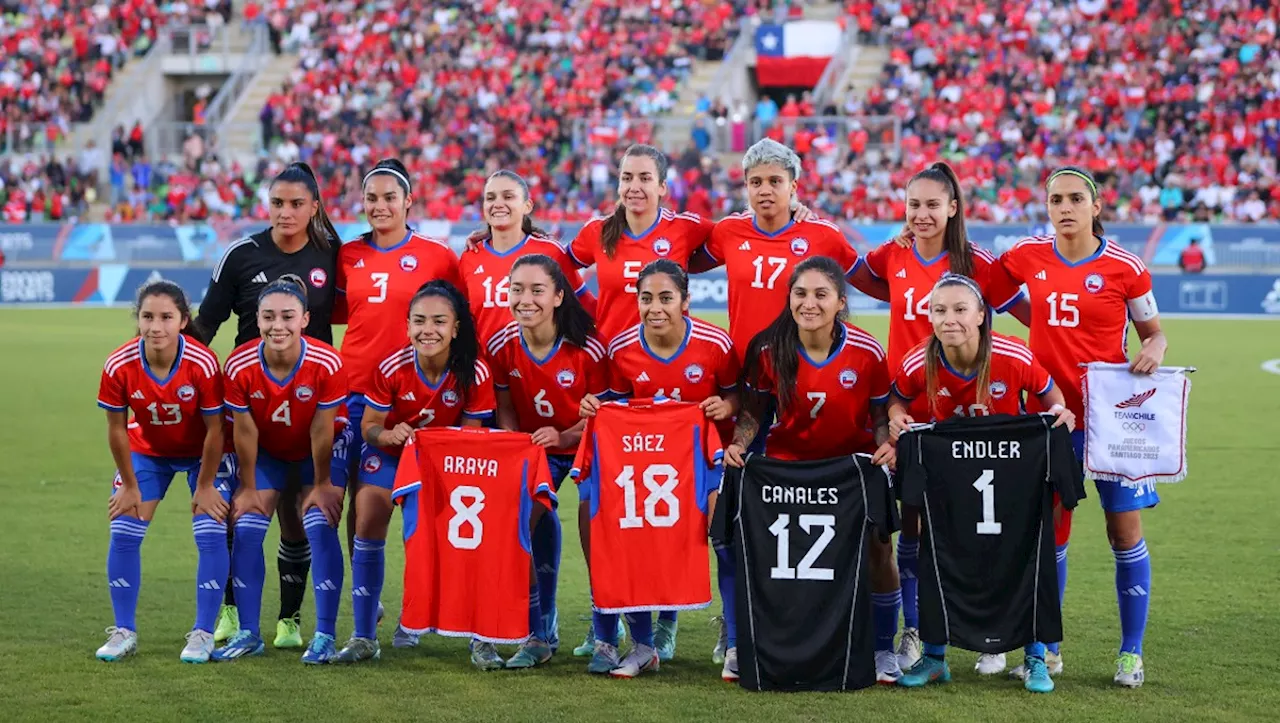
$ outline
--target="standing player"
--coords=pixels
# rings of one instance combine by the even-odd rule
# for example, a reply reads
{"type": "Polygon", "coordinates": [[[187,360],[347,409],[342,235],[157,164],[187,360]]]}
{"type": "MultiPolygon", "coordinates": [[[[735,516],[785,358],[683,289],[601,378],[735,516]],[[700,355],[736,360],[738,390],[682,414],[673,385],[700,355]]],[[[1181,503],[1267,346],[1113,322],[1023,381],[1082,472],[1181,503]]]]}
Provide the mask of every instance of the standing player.
{"type": "Polygon", "coordinates": [[[97,405],[107,411],[109,447],[118,468],[108,508],[111,532],[106,568],[115,620],[106,642],[95,655],[103,661],[116,661],[137,652],[136,613],[141,577],[140,547],[157,506],[177,473],[185,473],[192,493],[192,524],[198,551],[195,623],[180,657],[183,662],[206,663],[213,648],[213,631],[221,597],[220,586],[227,578],[229,564],[225,529],[233,478],[217,476],[222,455],[222,382],[216,357],[199,339],[183,289],[169,281],[156,281],[141,287],[135,309],[138,335],[108,356],[101,378],[97,405]]]}
{"type": "Polygon", "coordinates": [[[503,169],[492,174],[484,185],[483,212],[488,231],[461,255],[460,266],[480,340],[486,341],[512,320],[509,308],[509,277],[512,264],[521,256],[533,253],[549,256],[559,264],[589,314],[595,311],[595,299],[582,280],[576,267],[563,248],[544,231],[535,225],[531,216],[533,206],[527,183],[516,173],[503,169]]]}
{"type": "MultiPolygon", "coordinates": [[[[973,278],[948,273],[931,289],[929,311],[934,334],[907,354],[895,378],[889,410],[891,435],[895,439],[917,420],[912,410],[924,409],[919,421],[948,419],[954,416],[1016,415],[1022,413],[1024,395],[1037,398],[1043,407],[1059,416],[1054,426],[1065,424],[1072,430],[1076,417],[1064,407],[1062,393],[1021,340],[993,333],[981,288],[973,278]]],[[[945,646],[925,646],[922,657],[898,680],[901,686],[916,687],[951,677],[944,658],[945,646]]],[[[1026,690],[1047,694],[1055,688],[1044,661],[1044,645],[1037,643],[1026,646],[1026,690]]]]}
{"type": "MultiPolygon", "coordinates": [[[[581,401],[588,393],[598,397],[608,392],[606,350],[594,335],[594,323],[575,295],[559,265],[549,256],[536,254],[520,257],[513,265],[510,278],[511,311],[516,319],[489,340],[488,346],[498,403],[497,418],[500,428],[531,433],[533,442],[546,448],[552,480],[557,490],[569,472],[586,421],[578,416],[581,401]]],[[[558,515],[548,514],[540,521],[532,540],[543,620],[541,636],[534,634],[506,664],[509,668],[531,667],[548,660],[559,645],[556,590],[561,552],[561,529],[558,515]]]]}
{"type": "MultiPolygon", "coordinates": [[[[701,405],[708,420],[716,422],[725,440],[732,434],[732,420],[738,409],[737,378],[741,369],[729,336],[720,328],[687,315],[689,309],[688,276],[678,264],[662,258],[643,267],[636,282],[641,323],[619,334],[609,345],[609,386],[612,393],[642,398],[665,397],[701,405]]],[[[660,612],[656,629],[632,631],[633,641],[653,645],[663,663],[675,655],[677,616],[675,611],[660,612]]],[[[718,550],[719,585],[724,603],[729,648],[734,640],[733,561],[727,550],[718,550]]],[[[589,634],[595,656],[605,658],[589,667],[603,673],[611,652],[616,661],[616,642],[606,643],[602,654],[589,634]]],[[[602,401],[590,394],[583,398],[580,415],[591,418],[599,408],[602,401]]],[[[597,613],[592,616],[602,621],[593,630],[614,630],[615,622],[597,613]]]]}
{"type": "MultiPolygon", "coordinates": [[[[1028,305],[1018,287],[1009,281],[991,254],[971,244],[967,236],[963,195],[953,170],[946,163],[937,162],[913,176],[907,185],[907,225],[901,237],[885,242],[860,260],[853,276],[855,285],[887,284],[890,321],[887,357],[891,375],[897,375],[906,353],[931,336],[929,291],[947,271],[974,279],[983,291],[984,301],[1000,312],[1009,312],[1025,324],[1029,321],[1028,305]]],[[[902,507],[902,531],[897,546],[904,624],[904,630],[898,647],[899,663],[904,670],[912,668],[922,655],[918,629],[917,588],[920,520],[919,511],[910,506],[902,507]]],[[[997,674],[1006,669],[1003,656],[982,654],[976,667],[981,674],[997,674]]],[[[918,406],[911,411],[917,419],[930,419],[928,408],[918,406]]]]}
{"type": "MultiPolygon", "coordinates": [[[[1140,259],[1104,237],[1097,184],[1087,171],[1069,165],[1050,174],[1047,184],[1047,211],[1054,228],[1054,236],[1025,238],[1003,255],[999,262],[1015,283],[1027,284],[1032,312],[1029,346],[1061,386],[1069,410],[1084,421],[1080,363],[1127,361],[1127,331],[1130,318],[1142,342],[1139,354],[1130,363],[1131,372],[1149,375],[1158,369],[1168,348],[1152,289],[1151,276],[1140,259]]],[[[1106,518],[1107,535],[1116,563],[1115,579],[1122,639],[1114,682],[1124,687],[1140,687],[1144,680],[1142,645],[1148,615],[1151,568],[1141,524],[1141,511],[1160,502],[1153,485],[1127,487],[1115,482],[1095,481],[1106,518]]],[[[1065,590],[1067,544],[1070,532],[1070,511],[1063,511],[1057,533],[1060,595],[1065,590]]],[[[1051,645],[1047,659],[1051,674],[1060,672],[1063,664],[1056,645],[1051,645]]],[[[1083,460],[1084,430],[1078,429],[1072,435],[1077,457],[1083,460]]]]}
{"type": "MultiPolygon", "coordinates": [[[[309,321],[304,334],[330,345],[333,341],[331,325],[339,241],[337,233],[327,215],[315,175],[306,163],[293,163],[273,179],[269,187],[269,208],[270,228],[231,244],[217,264],[196,321],[204,337],[212,342],[218,330],[234,310],[238,323],[235,343],[237,347],[260,337],[257,309],[258,297],[269,281],[292,274],[308,281],[309,321]]],[[[301,648],[300,611],[305,596],[311,552],[296,505],[299,481],[290,479],[290,485],[281,493],[278,513],[281,529],[277,560],[281,600],[274,645],[278,648],[301,648]]],[[[221,643],[241,629],[234,599],[235,588],[228,579],[214,639],[221,643]]],[[[228,548],[233,544],[234,526],[228,526],[228,548]]]]}
{"type": "MultiPolygon", "coordinates": [[[[359,467],[360,480],[352,561],[352,596],[355,622],[353,636],[339,654],[338,661],[354,663],[379,657],[380,650],[376,635],[377,608],[385,578],[385,548],[387,532],[393,510],[392,492],[402,448],[416,429],[427,427],[477,426],[494,414],[495,402],[488,368],[480,359],[474,324],[462,293],[448,281],[438,280],[425,283],[411,299],[408,308],[408,345],[386,357],[373,374],[361,431],[365,446],[359,467]]],[[[416,636],[398,630],[395,644],[405,647],[417,644],[416,636]]],[[[501,668],[502,662],[490,644],[487,651],[501,668]]]]}
{"type": "MultiPolygon", "coordinates": [[[[774,408],[778,419],[767,429],[762,450],[766,456],[786,460],[819,460],[860,453],[872,453],[875,464],[892,464],[895,456],[889,436],[886,407],[890,384],[883,348],[871,335],[847,322],[845,279],[847,267],[821,255],[799,262],[789,279],[789,307],[750,342],[743,375],[753,393],[745,394],[730,446],[725,450],[725,463],[738,468],[774,408]]],[[[877,682],[895,683],[901,674],[893,648],[899,596],[890,544],[871,540],[872,584],[875,613],[877,682]]],[[[724,678],[736,679],[736,649],[725,665],[724,678]]]]}
{"type": "Polygon", "coordinates": [[[309,321],[305,285],[296,277],[284,277],[266,286],[257,303],[261,340],[239,346],[228,358],[225,370],[226,404],[234,412],[233,436],[242,483],[234,498],[236,534],[231,563],[242,628],[210,657],[215,661],[228,661],[265,652],[258,628],[265,569],[261,550],[278,498],[292,473],[301,481],[305,495],[301,506],[307,535],[314,546],[317,618],[315,637],[302,657],[303,663],[328,663],[335,654],[334,637],[344,566],[337,530],[344,492],[333,477],[335,420],[348,392],[340,357],[330,345],[302,334],[309,321]]]}

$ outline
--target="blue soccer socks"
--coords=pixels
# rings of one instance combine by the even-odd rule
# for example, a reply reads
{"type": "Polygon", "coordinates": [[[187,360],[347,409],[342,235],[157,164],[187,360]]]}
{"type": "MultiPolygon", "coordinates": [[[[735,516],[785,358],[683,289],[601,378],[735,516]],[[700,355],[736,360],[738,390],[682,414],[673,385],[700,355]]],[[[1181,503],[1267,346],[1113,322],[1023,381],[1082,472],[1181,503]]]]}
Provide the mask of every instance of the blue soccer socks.
{"type": "Polygon", "coordinates": [[[336,527],[330,526],[322,512],[314,506],[305,513],[303,521],[311,552],[311,568],[316,608],[316,632],[331,636],[336,636],[336,621],[344,582],[345,564],[341,544],[336,527]]]}
{"type": "MultiPolygon", "coordinates": [[[[1060,608],[1064,605],[1068,568],[1067,562],[1069,542],[1055,547],[1056,566],[1058,579],[1058,593],[1060,608]]],[[[1046,649],[1056,655],[1060,653],[1060,643],[1055,642],[1046,644],[1046,649]]]]}
{"type": "Polygon", "coordinates": [[[897,631],[899,608],[902,602],[902,593],[900,589],[885,593],[872,593],[873,621],[876,637],[876,651],[892,651],[897,631]]]}
{"type": "Polygon", "coordinates": [[[897,544],[897,561],[899,572],[904,627],[918,629],[919,623],[917,599],[918,591],[919,538],[911,539],[900,535],[897,544]]]}
{"type": "Polygon", "coordinates": [[[722,612],[727,635],[726,648],[736,648],[736,594],[735,590],[736,578],[736,562],[731,549],[723,548],[716,550],[717,562],[717,579],[722,605],[722,612]]]}
{"type": "Polygon", "coordinates": [[[1122,636],[1121,653],[1132,653],[1142,656],[1142,646],[1149,609],[1151,582],[1151,567],[1145,539],[1140,539],[1136,546],[1128,550],[1113,550],[1116,563],[1115,578],[1122,636]]]}
{"type": "Polygon", "coordinates": [[[227,526],[225,522],[217,522],[206,514],[193,515],[192,525],[195,543],[198,553],[196,589],[196,615],[193,629],[213,633],[217,617],[224,595],[224,587],[230,571],[230,552],[227,546],[227,526]]]}
{"type": "Polygon", "coordinates": [[[121,516],[110,522],[110,540],[107,561],[107,575],[114,616],[115,627],[136,631],[136,614],[141,577],[140,549],[150,523],[130,516],[121,516]]]}
{"type": "Polygon", "coordinates": [[[371,640],[376,638],[377,609],[385,577],[385,541],[368,539],[357,536],[354,541],[354,551],[352,557],[352,596],[354,616],[354,636],[371,640]]]}
{"type": "Polygon", "coordinates": [[[242,515],[235,523],[235,537],[231,557],[232,584],[234,585],[241,629],[260,637],[260,619],[263,589],[265,578],[265,560],[263,552],[263,544],[271,522],[270,517],[250,512],[242,515]]]}
{"type": "MultiPolygon", "coordinates": [[[[550,629],[554,624],[557,600],[557,587],[562,548],[562,532],[561,521],[554,511],[542,516],[533,532],[531,544],[542,613],[544,621],[545,634],[553,638],[558,638],[557,630],[550,629]]],[[[546,640],[555,648],[557,640],[546,640]]]]}

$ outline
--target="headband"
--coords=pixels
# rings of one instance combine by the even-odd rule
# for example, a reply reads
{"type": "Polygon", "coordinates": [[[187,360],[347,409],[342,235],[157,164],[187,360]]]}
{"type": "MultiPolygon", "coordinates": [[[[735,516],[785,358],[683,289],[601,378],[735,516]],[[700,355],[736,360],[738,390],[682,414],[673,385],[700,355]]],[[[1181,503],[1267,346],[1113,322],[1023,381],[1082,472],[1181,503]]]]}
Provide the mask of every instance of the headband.
{"type": "Polygon", "coordinates": [[[290,295],[298,299],[301,303],[304,310],[308,310],[308,302],[303,292],[294,284],[286,281],[278,280],[270,283],[261,291],[258,297],[259,304],[268,295],[280,293],[290,295]]]}
{"type": "Polygon", "coordinates": [[[943,274],[933,288],[934,291],[946,285],[963,285],[970,289],[981,301],[984,297],[979,285],[974,280],[969,277],[959,274],[948,272],[943,274]]]}
{"type": "Polygon", "coordinates": [[[1046,182],[1046,188],[1058,177],[1066,175],[1070,175],[1078,177],[1085,181],[1094,196],[1098,196],[1097,188],[1094,180],[1084,173],[1074,169],[1063,169],[1053,173],[1046,182]]]}
{"type": "Polygon", "coordinates": [[[395,169],[386,167],[376,167],[365,175],[362,181],[362,187],[366,184],[371,177],[380,173],[393,175],[403,183],[406,190],[411,189],[411,185],[406,177],[395,169]]]}

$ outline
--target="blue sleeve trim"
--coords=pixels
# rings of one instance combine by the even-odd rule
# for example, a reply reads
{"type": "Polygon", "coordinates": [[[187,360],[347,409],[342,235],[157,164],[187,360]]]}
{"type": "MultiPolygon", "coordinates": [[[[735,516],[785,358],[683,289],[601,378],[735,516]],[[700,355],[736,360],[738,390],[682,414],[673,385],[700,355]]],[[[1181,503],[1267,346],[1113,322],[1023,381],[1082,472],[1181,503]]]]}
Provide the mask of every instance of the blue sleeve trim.
{"type": "Polygon", "coordinates": [[[588,268],[591,264],[586,264],[575,255],[572,249],[572,244],[565,245],[565,252],[574,263],[581,268],[588,268]]]}
{"type": "Polygon", "coordinates": [[[872,270],[869,264],[865,263],[865,257],[859,257],[859,258],[854,267],[854,273],[861,267],[865,267],[870,274],[877,280],[882,280],[881,277],[872,270]]]}
{"type": "Polygon", "coordinates": [[[1042,396],[1055,388],[1055,384],[1052,378],[1050,378],[1045,388],[1037,393],[1038,396],[1042,396]]]}
{"type": "Polygon", "coordinates": [[[495,382],[494,385],[495,389],[507,390],[510,386],[508,385],[499,384],[495,382]]]}
{"type": "Polygon", "coordinates": [[[900,389],[897,387],[896,382],[891,383],[891,393],[906,401],[911,401],[915,398],[906,395],[902,393],[900,389]]]}
{"type": "Polygon", "coordinates": [[[484,420],[491,419],[494,415],[494,410],[486,410],[486,411],[471,413],[473,412],[464,412],[463,417],[467,419],[484,420]]]}
{"type": "Polygon", "coordinates": [[[240,406],[227,402],[225,406],[230,409],[234,412],[244,413],[248,413],[251,409],[247,406],[240,406]]]}
{"type": "Polygon", "coordinates": [[[202,414],[206,416],[213,416],[222,414],[224,410],[224,406],[220,406],[215,408],[201,408],[202,414]]]}
{"type": "Polygon", "coordinates": [[[370,400],[366,397],[365,401],[365,405],[374,409],[378,411],[384,412],[388,412],[392,409],[391,405],[383,405],[377,404],[370,400]]]}
{"type": "Polygon", "coordinates": [[[96,405],[105,410],[115,412],[123,412],[127,411],[128,407],[126,406],[116,406],[107,404],[99,400],[96,405]]]}
{"type": "Polygon", "coordinates": [[[890,395],[886,394],[881,396],[875,396],[871,397],[870,401],[874,404],[883,404],[887,403],[890,395]]]}
{"type": "Polygon", "coordinates": [[[1026,297],[1020,289],[1012,298],[1005,303],[997,307],[996,310],[999,313],[1004,313],[1026,297]]]}
{"type": "Polygon", "coordinates": [[[585,282],[574,292],[576,296],[581,296],[584,294],[589,292],[590,290],[587,284],[585,282]]]}
{"type": "Polygon", "coordinates": [[[727,386],[720,386],[719,389],[723,392],[732,392],[737,391],[738,387],[737,383],[727,386]]]}
{"type": "Polygon", "coordinates": [[[331,409],[339,406],[346,401],[346,395],[336,400],[326,402],[318,403],[316,408],[323,410],[331,409]]]}

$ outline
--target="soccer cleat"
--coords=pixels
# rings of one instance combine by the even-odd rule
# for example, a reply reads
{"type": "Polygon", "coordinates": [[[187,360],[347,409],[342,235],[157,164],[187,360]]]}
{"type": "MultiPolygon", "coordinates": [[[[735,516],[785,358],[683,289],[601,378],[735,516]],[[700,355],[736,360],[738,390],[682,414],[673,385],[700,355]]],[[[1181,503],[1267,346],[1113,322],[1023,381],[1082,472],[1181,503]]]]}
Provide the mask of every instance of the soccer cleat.
{"type": "Polygon", "coordinates": [[[657,651],[660,662],[666,662],[671,660],[675,657],[678,620],[667,621],[660,618],[655,622],[654,637],[654,647],[657,651]]]}
{"type": "Polygon", "coordinates": [[[638,677],[641,673],[660,670],[660,660],[657,650],[653,647],[636,644],[630,652],[610,674],[613,678],[623,678],[628,679],[638,677]]]}
{"type": "Polygon", "coordinates": [[[614,646],[602,641],[595,641],[593,645],[593,653],[586,671],[591,674],[609,674],[620,665],[618,649],[614,646]]]}
{"type": "Polygon", "coordinates": [[[898,682],[903,673],[899,665],[896,653],[891,650],[880,650],[875,652],[876,681],[881,684],[892,685],[898,682]]]}
{"type": "Polygon", "coordinates": [[[331,663],[337,654],[334,635],[316,632],[306,650],[301,657],[301,662],[310,665],[321,665],[331,663]]]}
{"type": "MultiPolygon", "coordinates": [[[[594,636],[594,628],[589,626],[586,636],[582,644],[573,649],[573,653],[574,657],[585,657],[594,655],[596,640],[594,636]]],[[[617,639],[619,647],[625,641],[625,629],[620,615],[617,626],[617,639]]]]}
{"type": "Polygon", "coordinates": [[[546,642],[536,638],[530,638],[523,643],[512,657],[505,662],[506,669],[522,669],[531,668],[549,661],[554,653],[546,642]]]}
{"type": "MultiPolygon", "coordinates": [[[[1045,661],[1048,673],[1052,677],[1056,677],[1063,672],[1063,660],[1061,654],[1056,654],[1051,651],[1046,651],[1045,657],[1045,661]]],[[[1024,665],[1020,665],[1008,672],[1010,679],[1025,680],[1026,674],[1026,670],[1024,665]]]]}
{"type": "Polygon", "coordinates": [[[392,644],[394,648],[407,648],[418,647],[420,640],[420,635],[406,630],[403,626],[398,624],[393,636],[392,644]]]}
{"type": "Polygon", "coordinates": [[[380,646],[376,639],[363,638],[352,636],[338,653],[332,658],[331,662],[348,664],[371,660],[376,660],[380,658],[380,646]]]}
{"type": "Polygon", "coordinates": [[[108,662],[116,662],[130,655],[137,654],[137,632],[127,629],[113,626],[107,628],[108,639],[96,652],[96,657],[100,660],[108,662]]]}
{"type": "Polygon", "coordinates": [[[905,628],[901,636],[897,650],[898,663],[901,670],[910,670],[923,655],[921,639],[917,628],[905,628]]]}
{"type": "Polygon", "coordinates": [[[286,649],[303,648],[305,644],[301,636],[299,625],[299,616],[278,620],[277,624],[276,635],[272,645],[278,649],[286,649]]]}
{"type": "Polygon", "coordinates": [[[1130,652],[1122,652],[1117,660],[1117,672],[1113,681],[1118,685],[1129,688],[1137,688],[1142,686],[1144,682],[1144,668],[1141,656],[1130,652]]]}
{"type": "Polygon", "coordinates": [[[722,666],[721,676],[724,681],[731,682],[735,682],[739,679],[738,662],[738,657],[736,647],[729,648],[725,651],[723,667],[722,666]]]}
{"type": "Polygon", "coordinates": [[[948,663],[944,660],[927,656],[922,656],[915,666],[903,674],[898,681],[898,685],[911,688],[920,687],[936,682],[947,684],[951,679],[948,663]]]}
{"type": "Polygon", "coordinates": [[[975,670],[978,674],[986,676],[996,675],[1005,671],[1007,666],[1007,661],[1005,653],[995,654],[984,653],[979,656],[975,665],[975,670]]]}
{"type": "Polygon", "coordinates": [[[228,662],[242,657],[259,656],[265,653],[265,644],[260,636],[245,630],[240,630],[229,640],[225,646],[216,650],[211,654],[210,659],[217,662],[228,662]]]}
{"type": "Polygon", "coordinates": [[[235,635],[239,630],[239,623],[238,608],[233,605],[227,605],[223,604],[220,609],[214,633],[214,643],[220,643],[225,642],[235,635]]]}
{"type": "Polygon", "coordinates": [[[712,618],[712,623],[718,625],[718,638],[717,643],[712,652],[712,661],[717,664],[725,663],[728,647],[728,634],[727,625],[723,616],[716,616],[712,618]]]}
{"type": "Polygon", "coordinates": [[[1049,674],[1045,661],[1038,657],[1026,657],[1024,664],[1027,674],[1024,680],[1024,688],[1028,691],[1034,693],[1051,693],[1056,686],[1049,674]]]}
{"type": "Polygon", "coordinates": [[[383,603],[379,600],[378,604],[375,623],[375,626],[379,626],[383,620],[385,615],[385,611],[383,603]]]}
{"type": "Polygon", "coordinates": [[[506,666],[493,643],[474,640],[471,643],[471,663],[480,670],[485,671],[501,670],[506,666]]]}
{"type": "Polygon", "coordinates": [[[180,655],[181,662],[186,663],[200,664],[208,662],[214,649],[214,641],[212,633],[202,630],[193,630],[186,635],[187,642],[180,655]]]}

